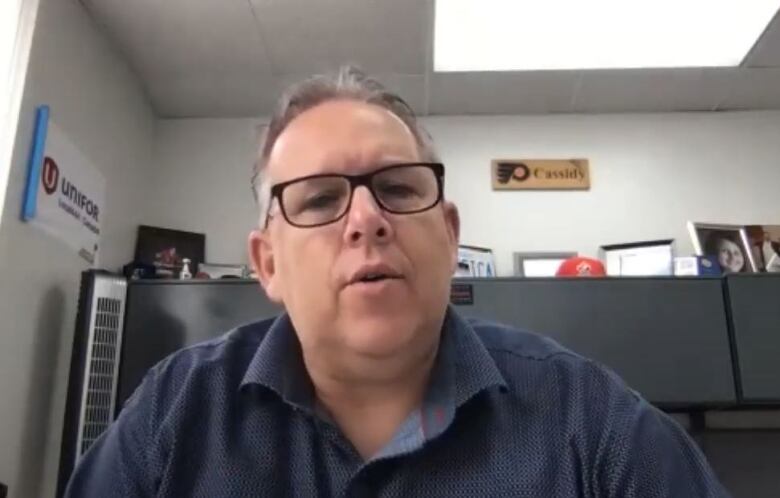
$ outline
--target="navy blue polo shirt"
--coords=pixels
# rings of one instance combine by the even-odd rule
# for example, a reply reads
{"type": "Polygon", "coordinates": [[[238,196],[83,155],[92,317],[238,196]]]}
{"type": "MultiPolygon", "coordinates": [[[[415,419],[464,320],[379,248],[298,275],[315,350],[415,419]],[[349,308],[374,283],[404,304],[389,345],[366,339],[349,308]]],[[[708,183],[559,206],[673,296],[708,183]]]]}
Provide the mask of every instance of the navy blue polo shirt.
{"type": "Polygon", "coordinates": [[[272,496],[330,497],[451,497],[498,496],[541,497],[700,497],[727,496],[697,447],[679,425],[649,404],[606,368],[564,349],[549,339],[492,323],[465,319],[449,308],[424,404],[400,426],[392,440],[368,461],[362,458],[333,422],[316,410],[311,381],[304,367],[299,343],[288,315],[240,327],[217,339],[181,350],[152,368],[113,424],[80,460],[65,495],[71,497],[249,497],[272,496]]]}

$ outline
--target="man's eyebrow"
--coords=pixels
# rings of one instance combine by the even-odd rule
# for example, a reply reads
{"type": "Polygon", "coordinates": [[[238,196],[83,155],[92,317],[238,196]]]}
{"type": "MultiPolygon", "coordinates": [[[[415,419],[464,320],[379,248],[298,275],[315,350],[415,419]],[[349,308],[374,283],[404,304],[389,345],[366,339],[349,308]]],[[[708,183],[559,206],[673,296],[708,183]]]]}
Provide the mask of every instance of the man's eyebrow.
{"type": "Polygon", "coordinates": [[[334,158],[323,161],[322,171],[326,173],[329,172],[336,172],[342,169],[345,165],[349,166],[353,165],[368,166],[375,168],[379,168],[390,165],[408,163],[417,161],[416,159],[407,155],[403,155],[395,154],[389,155],[381,154],[367,155],[364,157],[334,158]]]}
{"type": "Polygon", "coordinates": [[[406,163],[410,162],[409,158],[404,160],[395,158],[397,159],[392,159],[376,161],[372,162],[371,166],[375,168],[381,168],[387,166],[406,163]]]}
{"type": "Polygon", "coordinates": [[[374,163],[381,166],[398,163],[402,163],[411,162],[415,161],[415,159],[407,156],[393,155],[389,155],[385,156],[380,156],[374,163]]]}

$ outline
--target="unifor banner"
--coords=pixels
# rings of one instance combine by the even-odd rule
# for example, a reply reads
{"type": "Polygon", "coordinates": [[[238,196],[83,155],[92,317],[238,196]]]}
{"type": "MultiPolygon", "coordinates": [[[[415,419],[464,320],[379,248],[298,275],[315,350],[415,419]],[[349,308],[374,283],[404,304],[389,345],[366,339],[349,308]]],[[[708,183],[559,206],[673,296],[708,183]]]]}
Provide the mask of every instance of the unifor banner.
{"type": "Polygon", "coordinates": [[[22,215],[23,220],[58,239],[92,265],[97,265],[105,192],[105,179],[78,148],[50,118],[48,105],[37,108],[34,142],[29,164],[28,175],[22,215]]]}

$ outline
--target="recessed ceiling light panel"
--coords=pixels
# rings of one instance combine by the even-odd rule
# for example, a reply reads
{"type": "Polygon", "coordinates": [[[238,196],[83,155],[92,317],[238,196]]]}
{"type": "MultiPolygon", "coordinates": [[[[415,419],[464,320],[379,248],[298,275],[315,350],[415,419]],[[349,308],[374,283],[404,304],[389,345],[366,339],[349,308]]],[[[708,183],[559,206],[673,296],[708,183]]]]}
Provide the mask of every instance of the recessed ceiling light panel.
{"type": "Polygon", "coordinates": [[[780,0],[651,0],[436,0],[434,47],[434,71],[502,71],[619,68],[738,66],[780,8],[780,0]]]}

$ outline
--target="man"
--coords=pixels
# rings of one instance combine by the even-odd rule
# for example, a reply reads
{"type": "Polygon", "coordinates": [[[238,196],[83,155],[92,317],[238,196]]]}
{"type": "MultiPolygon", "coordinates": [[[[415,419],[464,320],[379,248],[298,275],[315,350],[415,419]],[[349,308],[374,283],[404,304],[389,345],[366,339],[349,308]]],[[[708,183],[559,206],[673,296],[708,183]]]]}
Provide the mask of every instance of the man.
{"type": "Polygon", "coordinates": [[[237,497],[242,496],[481,496],[697,497],[726,495],[697,448],[679,426],[644,401],[609,372],[543,338],[497,325],[465,320],[447,305],[455,265],[460,223],[455,205],[443,199],[444,171],[429,140],[404,102],[355,70],[346,68],[336,78],[314,78],[293,89],[270,123],[261,148],[254,182],[261,207],[260,228],[248,237],[252,263],[269,298],[284,304],[287,313],[276,319],[241,327],[216,340],[180,351],[152,369],[111,428],[83,458],[70,483],[69,496],[237,497]]]}

